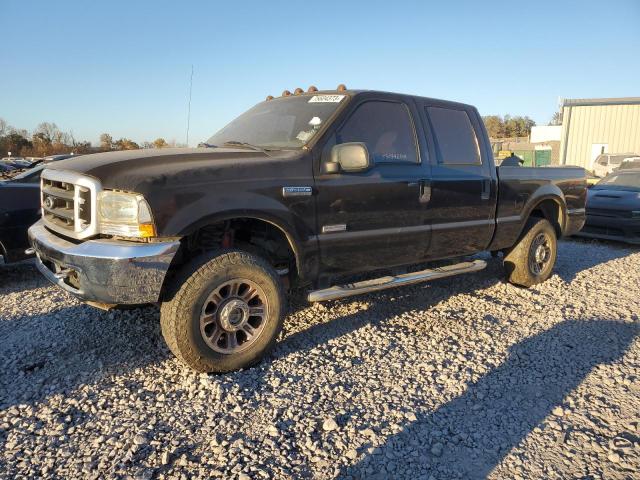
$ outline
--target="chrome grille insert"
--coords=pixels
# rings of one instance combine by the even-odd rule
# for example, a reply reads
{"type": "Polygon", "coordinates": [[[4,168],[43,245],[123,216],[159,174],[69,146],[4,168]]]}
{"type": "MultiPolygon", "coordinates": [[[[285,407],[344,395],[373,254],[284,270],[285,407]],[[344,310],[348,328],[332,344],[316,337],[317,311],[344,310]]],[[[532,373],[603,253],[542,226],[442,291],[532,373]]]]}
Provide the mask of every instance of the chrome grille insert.
{"type": "Polygon", "coordinates": [[[72,238],[83,239],[97,234],[96,207],[97,194],[101,189],[100,182],[93,178],[68,171],[44,169],[41,178],[41,195],[42,217],[45,224],[50,229],[72,238]]]}

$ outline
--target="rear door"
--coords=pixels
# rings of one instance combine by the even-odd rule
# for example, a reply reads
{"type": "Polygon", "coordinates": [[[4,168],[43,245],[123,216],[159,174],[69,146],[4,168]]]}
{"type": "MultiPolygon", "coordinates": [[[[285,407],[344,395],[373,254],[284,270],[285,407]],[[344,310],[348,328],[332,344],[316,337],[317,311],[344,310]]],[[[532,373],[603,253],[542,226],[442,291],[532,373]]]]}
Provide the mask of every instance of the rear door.
{"type": "Polygon", "coordinates": [[[430,216],[432,234],[429,258],[434,259],[468,254],[483,250],[489,245],[495,229],[495,214],[497,198],[497,189],[496,174],[490,147],[485,144],[486,134],[476,110],[468,106],[428,100],[418,101],[423,118],[427,136],[432,142],[435,152],[432,158],[430,216]]]}
{"type": "Polygon", "coordinates": [[[421,159],[418,135],[419,122],[415,121],[416,111],[414,103],[401,97],[377,97],[372,94],[357,99],[324,147],[316,173],[318,237],[323,271],[341,273],[369,270],[412,263],[425,258],[429,248],[430,227],[427,220],[424,184],[428,181],[430,166],[421,159]],[[367,172],[342,172],[335,174],[323,173],[322,165],[328,160],[333,145],[360,141],[366,144],[372,165],[367,172]]]}

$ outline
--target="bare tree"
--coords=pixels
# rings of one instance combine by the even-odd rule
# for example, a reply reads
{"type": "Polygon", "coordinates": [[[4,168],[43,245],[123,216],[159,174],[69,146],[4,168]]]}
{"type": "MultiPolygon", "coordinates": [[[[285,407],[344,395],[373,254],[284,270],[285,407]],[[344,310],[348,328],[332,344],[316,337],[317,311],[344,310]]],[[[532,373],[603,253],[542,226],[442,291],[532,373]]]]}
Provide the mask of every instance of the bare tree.
{"type": "Polygon", "coordinates": [[[549,125],[554,126],[562,125],[562,112],[560,111],[556,111],[553,115],[550,122],[549,121],[549,125]]]}
{"type": "Polygon", "coordinates": [[[104,133],[100,135],[100,148],[103,150],[111,150],[113,147],[113,139],[111,135],[107,133],[104,133]]]}
{"type": "Polygon", "coordinates": [[[4,137],[7,133],[8,134],[11,129],[7,121],[2,118],[0,118],[0,137],[4,137]]]}
{"type": "Polygon", "coordinates": [[[34,136],[37,135],[42,141],[50,144],[54,142],[60,135],[60,131],[56,124],[47,122],[43,122],[38,125],[34,131],[34,136]]]}

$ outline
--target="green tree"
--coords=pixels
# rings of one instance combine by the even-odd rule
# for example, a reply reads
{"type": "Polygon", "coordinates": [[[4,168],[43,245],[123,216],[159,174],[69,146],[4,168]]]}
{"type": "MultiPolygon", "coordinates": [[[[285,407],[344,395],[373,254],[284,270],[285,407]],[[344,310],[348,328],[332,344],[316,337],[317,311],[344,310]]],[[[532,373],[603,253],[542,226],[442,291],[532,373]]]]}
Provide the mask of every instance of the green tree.
{"type": "Polygon", "coordinates": [[[500,138],[504,137],[504,125],[503,121],[501,117],[497,115],[483,116],[483,120],[489,136],[492,138],[500,138]]]}
{"type": "Polygon", "coordinates": [[[535,126],[535,122],[527,116],[512,116],[507,114],[503,117],[495,115],[482,117],[490,137],[495,138],[525,137],[530,135],[531,128],[535,126]]]}
{"type": "Polygon", "coordinates": [[[138,144],[131,140],[127,138],[122,138],[114,142],[113,147],[114,149],[119,150],[130,150],[139,149],[140,147],[138,144]]]}
{"type": "Polygon", "coordinates": [[[31,148],[33,146],[32,142],[21,134],[17,132],[13,131],[7,135],[3,136],[1,140],[2,144],[2,155],[6,154],[10,151],[12,154],[12,156],[21,156],[24,150],[31,148]]]}
{"type": "Polygon", "coordinates": [[[165,148],[169,146],[169,145],[164,138],[157,138],[153,143],[154,148],[165,148]]]}

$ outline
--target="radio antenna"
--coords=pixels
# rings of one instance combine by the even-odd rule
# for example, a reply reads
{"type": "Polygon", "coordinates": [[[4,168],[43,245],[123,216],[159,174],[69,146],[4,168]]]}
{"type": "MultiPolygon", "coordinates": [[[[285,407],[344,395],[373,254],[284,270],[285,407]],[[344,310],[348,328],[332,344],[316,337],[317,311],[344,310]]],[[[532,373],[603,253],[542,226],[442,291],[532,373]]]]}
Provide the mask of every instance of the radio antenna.
{"type": "Polygon", "coordinates": [[[189,93],[188,108],[187,125],[186,136],[186,140],[187,148],[189,145],[189,139],[190,119],[191,103],[192,95],[193,77],[194,69],[192,64],[191,69],[190,82],[189,93]]]}

